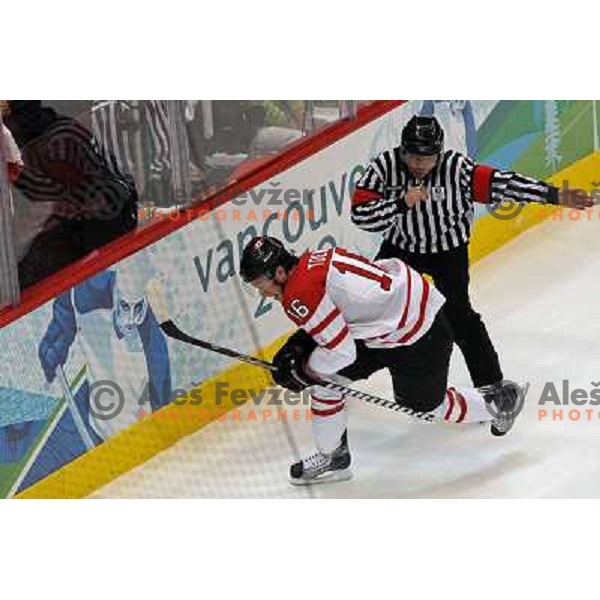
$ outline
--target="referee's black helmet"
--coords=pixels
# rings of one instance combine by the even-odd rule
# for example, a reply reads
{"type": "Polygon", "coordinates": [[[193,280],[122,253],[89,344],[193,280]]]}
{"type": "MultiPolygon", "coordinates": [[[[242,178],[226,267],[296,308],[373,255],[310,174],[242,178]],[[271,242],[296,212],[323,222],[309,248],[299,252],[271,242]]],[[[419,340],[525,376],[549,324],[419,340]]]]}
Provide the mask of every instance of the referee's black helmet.
{"type": "Polygon", "coordinates": [[[433,155],[441,153],[444,148],[444,131],[435,117],[431,117],[413,116],[403,128],[401,136],[401,148],[403,152],[418,155],[433,155]]]}

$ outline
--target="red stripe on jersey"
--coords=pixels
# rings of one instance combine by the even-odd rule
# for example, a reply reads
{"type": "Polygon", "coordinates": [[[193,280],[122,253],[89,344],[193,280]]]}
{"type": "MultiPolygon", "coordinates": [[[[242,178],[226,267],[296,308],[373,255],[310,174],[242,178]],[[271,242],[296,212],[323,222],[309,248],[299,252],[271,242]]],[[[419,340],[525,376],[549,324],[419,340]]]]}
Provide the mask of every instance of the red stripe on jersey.
{"type": "Polygon", "coordinates": [[[352,197],[351,202],[351,206],[354,206],[374,200],[379,200],[384,196],[380,193],[372,190],[356,189],[352,197]]]}
{"type": "Polygon", "coordinates": [[[310,335],[314,336],[322,332],[336,317],[340,315],[340,310],[336,308],[327,315],[324,320],[309,331],[306,332],[310,335]]]}
{"type": "Polygon", "coordinates": [[[319,398],[316,396],[312,395],[312,399],[317,402],[332,405],[338,404],[344,400],[342,399],[337,400],[329,399],[323,399],[319,398]]]}
{"type": "Polygon", "coordinates": [[[496,170],[491,167],[483,165],[476,165],[473,171],[472,180],[472,194],[474,202],[487,203],[491,202],[491,193],[492,177],[496,170]]]}
{"type": "Polygon", "coordinates": [[[392,284],[392,279],[385,270],[364,257],[350,252],[342,248],[337,248],[336,253],[337,255],[352,259],[369,267],[369,270],[365,270],[351,263],[346,263],[335,259],[332,263],[338,270],[342,274],[348,272],[356,274],[368,279],[379,283],[383,290],[390,291],[392,284]]]}
{"type": "Polygon", "coordinates": [[[333,415],[339,412],[344,409],[344,404],[340,404],[340,405],[335,407],[331,409],[322,410],[313,408],[311,410],[314,415],[322,417],[325,417],[333,415]]]}
{"type": "Polygon", "coordinates": [[[454,406],[454,400],[453,395],[450,390],[446,390],[446,397],[449,403],[449,406],[444,416],[444,420],[448,421],[449,420],[453,410],[454,406]]]}
{"type": "Polygon", "coordinates": [[[467,404],[466,400],[463,395],[458,392],[459,391],[454,390],[458,399],[461,411],[459,416],[456,422],[459,423],[463,422],[464,418],[466,417],[467,411],[467,404]]]}
{"type": "Polygon", "coordinates": [[[411,339],[421,328],[424,322],[426,314],[426,308],[429,296],[430,290],[430,285],[428,281],[423,278],[423,291],[421,299],[420,307],[420,311],[419,318],[411,330],[406,334],[399,340],[400,343],[404,343],[411,339]]]}
{"type": "Polygon", "coordinates": [[[358,261],[369,265],[370,266],[380,269],[379,267],[365,257],[351,252],[343,248],[336,248],[335,252],[343,256],[354,259],[358,261]]]}
{"type": "Polygon", "coordinates": [[[397,328],[398,329],[402,329],[405,325],[408,315],[411,297],[412,285],[411,270],[405,264],[407,275],[407,283],[406,298],[406,302],[402,316],[397,328]]]}
{"type": "MultiPolygon", "coordinates": [[[[410,304],[412,288],[412,284],[411,271],[409,267],[401,260],[401,264],[406,271],[407,277],[406,302],[404,307],[400,321],[399,321],[396,329],[399,330],[403,328],[406,322],[408,315],[410,304]]],[[[398,343],[393,340],[388,340],[384,339],[396,332],[389,332],[371,339],[375,339],[380,340],[384,343],[388,343],[393,344],[398,343]]]]}
{"type": "Polygon", "coordinates": [[[328,343],[323,346],[330,350],[331,350],[340,344],[349,334],[349,329],[347,325],[346,325],[335,338],[334,338],[328,343]]]}

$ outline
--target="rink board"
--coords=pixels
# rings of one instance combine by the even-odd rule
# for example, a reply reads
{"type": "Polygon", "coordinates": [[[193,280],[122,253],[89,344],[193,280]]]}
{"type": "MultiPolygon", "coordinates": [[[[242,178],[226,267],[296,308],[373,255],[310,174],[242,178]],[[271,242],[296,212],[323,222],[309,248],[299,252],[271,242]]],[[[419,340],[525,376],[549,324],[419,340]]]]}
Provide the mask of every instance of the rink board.
{"type": "MultiPolygon", "coordinates": [[[[127,259],[148,266],[148,278],[158,278],[164,288],[170,312],[181,317],[180,324],[191,333],[253,354],[259,345],[263,357],[269,358],[289,333],[289,323],[274,306],[252,305],[247,315],[256,329],[258,340],[253,339],[251,328],[243,318],[211,326],[209,318],[218,316],[214,306],[224,310],[241,302],[235,277],[226,277],[229,263],[239,258],[239,249],[252,234],[265,233],[280,236],[298,251],[310,246],[333,244],[351,247],[373,256],[380,239],[360,232],[349,222],[348,209],[352,187],[369,158],[394,143],[401,123],[416,109],[412,102],[376,120],[254,188],[244,204],[232,202],[220,207],[222,218],[197,219],[127,259]],[[315,223],[310,223],[307,206],[300,203],[283,218],[261,218],[254,201],[274,189],[301,190],[313,189],[312,202],[315,223]]],[[[22,498],[82,497],[145,461],[182,438],[216,420],[234,406],[228,398],[217,404],[215,390],[218,383],[227,382],[234,388],[261,389],[270,383],[268,377],[262,370],[189,351],[168,340],[168,359],[172,388],[184,388],[192,398],[197,391],[203,399],[203,417],[194,418],[188,403],[166,405],[111,436],[91,450],[85,451],[62,467],[17,493],[22,498]],[[196,386],[185,385],[191,381],[202,381],[196,386]]],[[[471,249],[472,260],[478,260],[551,214],[552,209],[533,206],[524,208],[517,218],[505,221],[486,214],[477,219],[471,249]]],[[[588,189],[598,169],[598,154],[584,157],[551,178],[558,185],[566,178],[573,186],[588,189]]],[[[49,302],[30,317],[39,332],[50,317],[52,306],[49,302]]],[[[85,351],[73,356],[73,370],[86,362],[85,351]]],[[[450,137],[449,144],[460,148],[464,140],[450,137]]],[[[13,336],[23,332],[16,321],[13,336]]],[[[240,305],[237,315],[242,316],[245,311],[240,305]]],[[[119,273],[119,263],[110,269],[119,273]]],[[[39,364],[30,368],[39,371],[39,364]]]]}

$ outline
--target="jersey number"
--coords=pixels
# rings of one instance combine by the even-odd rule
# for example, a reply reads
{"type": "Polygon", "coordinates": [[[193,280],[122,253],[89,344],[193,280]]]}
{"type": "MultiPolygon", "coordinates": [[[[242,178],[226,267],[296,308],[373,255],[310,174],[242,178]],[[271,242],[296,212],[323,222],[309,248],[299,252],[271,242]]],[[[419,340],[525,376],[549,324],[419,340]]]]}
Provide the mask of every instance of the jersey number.
{"type": "Polygon", "coordinates": [[[299,299],[295,298],[291,303],[289,312],[293,315],[301,319],[303,319],[307,317],[309,313],[309,309],[301,303],[299,299]]]}
{"type": "MultiPolygon", "coordinates": [[[[349,263],[339,260],[332,261],[333,266],[337,268],[340,273],[344,274],[349,272],[363,277],[379,283],[381,287],[384,291],[388,291],[391,289],[392,279],[381,269],[372,264],[361,256],[348,253],[343,255],[361,262],[365,266],[358,266],[353,263],[349,263]]],[[[337,250],[341,253],[340,249],[337,250]]]]}

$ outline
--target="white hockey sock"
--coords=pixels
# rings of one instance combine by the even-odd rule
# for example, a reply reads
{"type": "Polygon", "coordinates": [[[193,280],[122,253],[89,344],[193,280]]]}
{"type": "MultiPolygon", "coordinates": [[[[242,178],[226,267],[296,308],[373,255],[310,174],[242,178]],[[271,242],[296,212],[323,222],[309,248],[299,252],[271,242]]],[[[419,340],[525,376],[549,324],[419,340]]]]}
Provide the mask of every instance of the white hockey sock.
{"type": "Polygon", "coordinates": [[[333,452],[339,445],[342,436],[347,426],[347,411],[344,398],[342,393],[324,388],[320,386],[315,386],[311,392],[311,405],[313,416],[312,424],[316,447],[320,452],[327,453],[333,452]]]}
{"type": "Polygon", "coordinates": [[[441,405],[432,412],[445,421],[455,423],[468,423],[485,422],[489,421],[493,418],[491,414],[488,410],[483,396],[479,391],[473,388],[457,388],[451,387],[446,390],[445,398],[441,405]]]}

